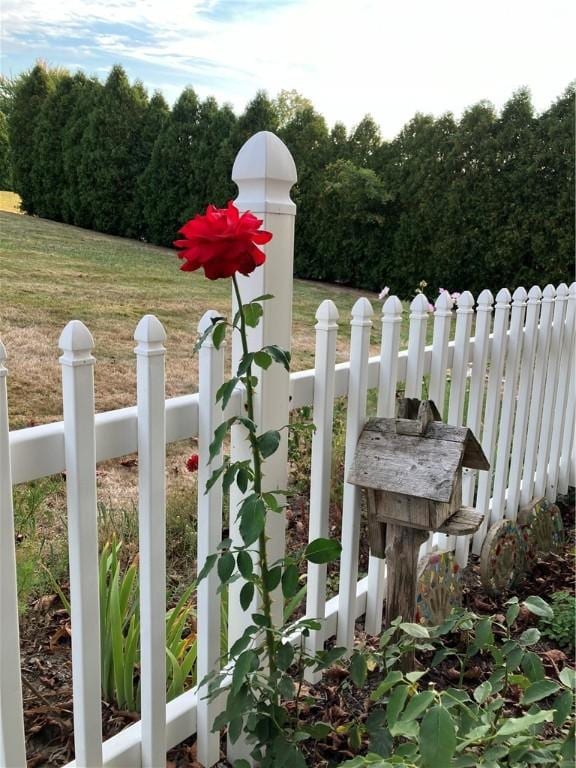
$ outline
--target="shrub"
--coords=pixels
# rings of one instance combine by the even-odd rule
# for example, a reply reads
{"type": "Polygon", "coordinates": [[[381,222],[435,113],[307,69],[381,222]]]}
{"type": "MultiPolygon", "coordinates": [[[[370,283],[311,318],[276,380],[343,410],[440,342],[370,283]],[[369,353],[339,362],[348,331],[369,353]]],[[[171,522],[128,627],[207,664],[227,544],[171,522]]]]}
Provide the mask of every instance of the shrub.
{"type": "Polygon", "coordinates": [[[541,617],[539,623],[542,635],[556,641],[560,646],[569,650],[573,651],[575,647],[576,623],[576,597],[563,591],[553,593],[551,600],[551,605],[553,613],[553,617],[541,617]]]}

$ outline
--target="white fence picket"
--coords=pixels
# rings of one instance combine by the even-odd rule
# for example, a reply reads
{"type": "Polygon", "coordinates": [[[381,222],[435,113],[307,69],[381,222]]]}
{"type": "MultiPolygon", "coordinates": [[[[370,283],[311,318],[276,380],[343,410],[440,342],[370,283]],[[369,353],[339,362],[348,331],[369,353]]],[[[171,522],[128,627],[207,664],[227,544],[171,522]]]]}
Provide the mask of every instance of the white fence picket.
{"type": "Polygon", "coordinates": [[[484,515],[483,523],[473,539],[473,550],[475,554],[479,554],[489,523],[489,513],[490,495],[494,470],[493,466],[501,400],[502,379],[506,349],[509,312],[511,297],[510,292],[506,289],[501,289],[496,297],[496,301],[491,349],[489,375],[484,413],[484,424],[481,443],[484,452],[491,466],[490,470],[480,473],[478,487],[476,509],[484,515]]]}
{"type": "Polygon", "coordinates": [[[550,343],[550,350],[548,359],[543,407],[535,477],[534,492],[536,497],[543,496],[546,490],[552,435],[558,380],[559,368],[568,295],[568,286],[563,282],[557,287],[550,343]]]}
{"type": "Polygon", "coordinates": [[[342,550],[340,564],[339,602],[337,636],[337,644],[351,650],[353,646],[354,628],[356,616],[354,608],[358,577],[358,559],[360,524],[360,489],[346,481],[353,458],[359,436],[365,424],[368,380],[368,363],[373,311],[369,301],[362,297],[354,305],[352,309],[350,351],[350,375],[349,380],[344,471],[344,484],[342,510],[342,550]]]}
{"type": "Polygon", "coordinates": [[[494,472],[494,485],[490,518],[492,524],[505,516],[505,497],[508,478],[511,441],[515,414],[519,364],[522,349],[524,322],[526,307],[527,294],[524,288],[520,287],[514,292],[511,313],[510,328],[508,337],[504,387],[498,435],[496,457],[496,464],[494,472]]]}
{"type": "Polygon", "coordinates": [[[405,397],[410,398],[421,398],[424,368],[424,352],[426,341],[426,332],[429,313],[429,303],[427,297],[421,293],[416,296],[411,303],[407,368],[405,387],[405,397]]]}
{"type": "Polygon", "coordinates": [[[446,373],[448,362],[448,349],[452,320],[453,301],[448,291],[443,291],[436,300],[435,306],[432,351],[429,392],[429,397],[436,405],[441,415],[444,415],[444,405],[446,385],[446,373]]]}
{"type": "Polygon", "coordinates": [[[528,293],[525,327],[523,332],[522,353],[517,393],[517,406],[508,479],[508,494],[506,500],[506,517],[513,520],[517,517],[520,494],[522,463],[525,451],[531,391],[533,382],[535,357],[542,293],[538,286],[533,286],[528,293]]]}
{"type": "MultiPolygon", "coordinates": [[[[398,358],[402,317],[402,303],[397,297],[392,296],[387,299],[382,308],[381,326],[382,324],[381,347],[379,366],[377,412],[378,417],[394,417],[396,404],[396,391],[398,376],[398,358]]],[[[368,586],[365,625],[366,633],[374,635],[379,634],[382,628],[383,604],[386,586],[386,568],[384,559],[375,557],[370,553],[368,571],[368,586]]]]}
{"type": "MultiPolygon", "coordinates": [[[[410,307],[410,319],[407,366],[405,386],[405,398],[421,398],[424,368],[424,353],[426,341],[426,332],[430,306],[427,297],[420,292],[412,301],[410,307]]],[[[422,544],[419,554],[421,558],[431,549],[434,535],[430,534],[428,540],[422,544]]]]}
{"type": "MultiPolygon", "coordinates": [[[[312,441],[309,519],[309,542],[319,537],[327,538],[329,534],[329,510],[331,487],[333,432],[334,386],[337,335],[338,331],[338,311],[332,300],[324,300],[316,312],[316,338],[315,367],[316,373],[314,391],[313,418],[315,429],[312,441]]],[[[311,618],[325,619],[327,564],[308,563],[306,615],[311,618]]],[[[306,649],[311,655],[324,648],[325,625],[319,629],[311,632],[306,641],[306,649]]],[[[322,673],[313,672],[309,667],[306,673],[306,679],[312,683],[318,682],[322,673]]]]}
{"type": "Polygon", "coordinates": [[[554,306],[556,292],[555,287],[549,284],[544,289],[542,297],[535,364],[532,386],[525,454],[520,496],[520,505],[525,506],[532,500],[534,491],[535,474],[542,417],[542,408],[544,397],[554,306]]]}
{"type": "Polygon", "coordinates": [[[138,449],[139,501],[140,639],[142,746],[142,768],[152,768],[164,764],[166,760],[166,516],[165,469],[166,435],[165,422],[165,331],[158,319],[152,315],[145,315],[135,329],[137,365],[138,449]]]}
{"type": "MultiPolygon", "coordinates": [[[[490,330],[494,299],[492,293],[486,289],[479,294],[476,314],[474,347],[466,424],[472,431],[476,437],[480,437],[482,421],[482,409],[486,387],[486,375],[490,337],[490,330]]],[[[467,506],[473,506],[477,472],[469,469],[464,469],[463,473],[462,496],[463,504],[467,506]]],[[[456,538],[455,551],[456,560],[462,569],[467,565],[470,545],[470,536],[460,536],[456,538]]]]}
{"type": "Polygon", "coordinates": [[[16,571],[15,543],[9,439],[9,428],[6,380],[7,370],[4,364],[6,357],[6,350],[0,341],[0,616],[2,617],[0,641],[0,765],[12,768],[24,768],[26,764],[20,661],[18,599],[16,571]]]}
{"type": "MultiPolygon", "coordinates": [[[[565,421],[562,443],[558,481],[558,494],[567,494],[570,481],[570,470],[574,471],[574,459],[572,452],[574,442],[576,407],[576,378],[574,371],[576,364],[576,321],[574,321],[573,336],[570,342],[571,355],[568,361],[568,373],[569,387],[566,406],[565,421]]],[[[569,291],[569,306],[576,301],[576,282],[572,282],[569,291]]],[[[572,485],[575,479],[572,478],[572,485]]]]}
{"type": "Polygon", "coordinates": [[[548,500],[554,501],[558,493],[558,482],[563,444],[564,430],[570,428],[570,423],[567,419],[567,404],[569,382],[575,372],[571,368],[571,363],[574,347],[574,332],[576,305],[576,284],[573,282],[568,295],[561,349],[555,389],[556,393],[548,468],[546,479],[545,493],[548,500]]]}
{"type": "Polygon", "coordinates": [[[63,400],[69,552],[74,718],[74,733],[76,764],[79,768],[97,768],[102,765],[100,622],[98,583],[98,549],[94,401],[94,359],[91,354],[94,344],[91,334],[83,323],[74,319],[66,326],[60,337],[63,400]]]}
{"type": "MultiPolygon", "coordinates": [[[[457,300],[456,322],[449,402],[447,423],[458,426],[463,425],[463,418],[469,362],[471,329],[474,315],[474,296],[468,291],[463,291],[457,300]]],[[[456,537],[437,534],[435,540],[439,549],[454,550],[456,542],[456,537]]]]}
{"type": "MultiPolygon", "coordinates": [[[[210,335],[199,350],[199,414],[197,496],[198,513],[197,532],[197,567],[199,572],[209,555],[216,552],[222,537],[222,485],[219,481],[207,494],[205,489],[212,473],[222,465],[222,450],[210,463],[209,446],[213,439],[215,430],[223,420],[221,405],[215,402],[215,394],[224,382],[224,344],[216,350],[210,335]]],[[[218,590],[220,582],[215,568],[197,586],[197,677],[198,683],[211,672],[219,668],[221,628],[220,596],[218,590]]],[[[219,700],[209,702],[205,696],[206,692],[201,688],[197,706],[197,756],[200,763],[207,767],[214,765],[220,758],[220,733],[212,733],[212,726],[221,706],[219,700]]],[[[219,316],[217,312],[210,310],[204,314],[198,325],[198,332],[200,336],[212,325],[212,318],[219,316]]]]}

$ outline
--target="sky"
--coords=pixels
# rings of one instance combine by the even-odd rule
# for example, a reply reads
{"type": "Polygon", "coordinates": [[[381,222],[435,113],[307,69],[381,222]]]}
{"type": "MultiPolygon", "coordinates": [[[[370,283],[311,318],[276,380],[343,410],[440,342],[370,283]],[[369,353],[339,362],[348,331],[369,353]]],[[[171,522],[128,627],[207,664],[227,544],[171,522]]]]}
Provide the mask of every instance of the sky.
{"type": "Polygon", "coordinates": [[[294,89],[310,100],[331,126],[340,120],[350,129],[368,113],[378,122],[384,139],[392,139],[418,111],[438,115],[450,111],[458,118],[467,107],[481,100],[491,101],[499,110],[518,87],[529,87],[537,112],[545,110],[576,77],[575,47],[576,5],[572,0],[273,0],[0,0],[0,71],[10,77],[33,66],[37,59],[74,71],[79,69],[104,79],[114,63],[121,63],[131,79],[141,79],[150,92],[159,89],[171,104],[188,84],[203,98],[212,95],[241,112],[259,88],[273,97],[282,89],[294,89]]]}

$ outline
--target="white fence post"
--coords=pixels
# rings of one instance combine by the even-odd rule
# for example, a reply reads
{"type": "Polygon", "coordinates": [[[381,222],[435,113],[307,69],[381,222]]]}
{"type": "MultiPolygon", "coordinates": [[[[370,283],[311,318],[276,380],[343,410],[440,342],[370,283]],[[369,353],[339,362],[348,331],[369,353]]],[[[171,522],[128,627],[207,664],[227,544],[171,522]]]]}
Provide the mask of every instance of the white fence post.
{"type": "MultiPolygon", "coordinates": [[[[476,315],[473,362],[466,424],[476,436],[480,437],[482,409],[486,384],[486,373],[490,336],[491,317],[494,299],[492,293],[486,289],[479,294],[476,315]]],[[[464,469],[462,495],[463,505],[473,506],[477,473],[473,470],[464,469]]],[[[455,550],[457,563],[462,567],[466,567],[468,561],[470,542],[470,536],[459,536],[456,540],[455,550]]]]}
{"type": "Polygon", "coordinates": [[[554,415],[557,392],[559,367],[563,336],[568,294],[568,286],[563,282],[557,287],[550,344],[550,351],[547,363],[546,383],[542,413],[540,436],[538,450],[534,490],[537,497],[544,495],[547,484],[554,415]]]}
{"type": "Polygon", "coordinates": [[[511,296],[507,288],[502,288],[496,297],[488,382],[484,415],[484,425],[482,435],[482,448],[491,465],[490,470],[481,473],[479,477],[476,509],[485,516],[479,530],[475,535],[473,541],[473,550],[475,554],[479,554],[489,525],[489,506],[494,470],[493,466],[501,401],[502,379],[506,350],[508,324],[511,296]]]}
{"type": "Polygon", "coordinates": [[[542,411],[548,362],[554,303],[556,292],[555,287],[549,284],[544,288],[542,297],[535,364],[530,402],[529,418],[520,495],[520,506],[526,505],[532,500],[534,491],[535,474],[542,417],[542,411]]]}
{"type": "Polygon", "coordinates": [[[352,650],[354,634],[357,580],[360,522],[360,489],[346,481],[356,448],[357,442],[365,423],[368,379],[368,364],[373,311],[370,302],[364,298],[359,298],[352,308],[348,394],[342,512],[342,550],[340,564],[340,575],[337,630],[337,644],[352,650]]]}
{"type": "Polygon", "coordinates": [[[546,496],[548,500],[555,501],[558,494],[558,482],[563,444],[564,431],[570,429],[570,422],[567,418],[569,380],[574,377],[574,371],[571,367],[571,360],[574,350],[574,330],[576,306],[576,284],[572,283],[568,296],[563,335],[556,386],[556,398],[550,447],[550,453],[546,486],[546,496]]]}
{"type": "Polygon", "coordinates": [[[426,332],[429,313],[429,303],[427,297],[421,293],[414,298],[410,305],[410,322],[406,379],[405,386],[405,397],[410,398],[421,398],[424,365],[424,353],[426,341],[426,332]]]}
{"type": "Polygon", "coordinates": [[[446,374],[448,358],[448,349],[451,329],[453,301],[448,291],[444,290],[438,297],[435,304],[433,335],[431,368],[430,373],[429,398],[434,402],[442,416],[444,413],[444,404],[446,384],[446,374]]]}
{"type": "Polygon", "coordinates": [[[508,338],[504,388],[498,434],[491,515],[491,524],[505,517],[505,497],[509,474],[509,466],[510,450],[516,405],[519,363],[522,349],[524,321],[526,307],[527,293],[523,287],[519,287],[514,291],[511,312],[510,328],[508,338]]]}
{"type": "Polygon", "coordinates": [[[0,765],[12,768],[24,768],[26,764],[20,661],[18,600],[16,570],[11,471],[10,457],[8,409],[6,380],[7,370],[4,364],[6,353],[4,346],[0,341],[0,615],[2,619],[0,634],[0,765]]]}
{"type": "MultiPolygon", "coordinates": [[[[222,464],[222,450],[209,465],[209,446],[213,439],[215,429],[223,419],[221,405],[215,402],[215,394],[224,381],[224,344],[216,350],[210,335],[199,350],[199,427],[198,434],[199,456],[197,493],[198,499],[197,564],[199,572],[209,555],[215,553],[222,538],[222,485],[219,481],[209,492],[205,493],[206,485],[212,474],[222,464]]],[[[215,568],[199,584],[197,590],[197,677],[198,683],[211,672],[219,668],[221,627],[220,597],[218,590],[220,582],[215,568]]],[[[210,702],[205,697],[206,691],[200,688],[197,705],[197,758],[201,764],[208,767],[214,765],[220,758],[220,733],[211,733],[214,720],[221,706],[218,700],[210,702]]],[[[211,318],[219,316],[216,311],[207,311],[199,322],[198,332],[200,336],[212,325],[211,318]]]]}
{"type": "Polygon", "coordinates": [[[141,698],[142,744],[142,768],[149,768],[164,765],[166,758],[166,521],[165,476],[166,431],[165,426],[165,330],[154,315],[145,315],[135,328],[137,366],[138,456],[139,491],[139,547],[141,698]]]}
{"type": "Polygon", "coordinates": [[[94,376],[93,339],[85,325],[77,320],[68,323],[60,336],[59,345],[63,353],[61,357],[67,494],[71,613],[75,753],[77,768],[99,768],[102,764],[100,625],[98,584],[98,546],[94,406],[94,376]]]}
{"type": "MultiPolygon", "coordinates": [[[[263,229],[273,232],[273,239],[265,246],[266,262],[248,277],[238,276],[242,301],[246,303],[260,295],[271,294],[276,298],[263,304],[263,316],[258,327],[249,331],[249,349],[255,351],[266,345],[275,344],[288,351],[291,347],[294,227],[296,208],[290,197],[290,190],[297,179],[295,164],[285,144],[271,132],[263,131],[251,137],[238,152],[231,175],[240,190],[235,203],[241,211],[249,210],[263,219],[263,229]]],[[[258,371],[259,383],[255,397],[255,421],[260,433],[284,427],[289,422],[289,374],[277,363],[265,371],[258,371]]],[[[263,490],[285,489],[287,485],[287,432],[284,428],[278,451],[265,461],[263,490]]],[[[230,585],[228,639],[230,645],[241,636],[250,619],[250,613],[241,611],[238,595],[243,583],[239,580],[230,585]]],[[[285,548],[285,514],[275,514],[268,517],[267,531],[270,563],[283,557],[285,548]]],[[[235,426],[232,430],[231,461],[249,458],[244,427],[235,426]]],[[[241,495],[233,485],[230,495],[230,534],[234,541],[242,542],[235,520],[241,495]]],[[[277,591],[272,608],[274,623],[281,623],[283,614],[282,592],[277,591]]],[[[232,340],[232,363],[234,374],[242,354],[240,341],[235,334],[232,340]]],[[[233,296],[233,311],[237,310],[233,296]]]]}
{"type": "MultiPolygon", "coordinates": [[[[569,389],[566,410],[566,420],[564,428],[560,461],[560,468],[558,482],[558,492],[561,494],[567,494],[570,481],[570,470],[574,471],[574,459],[572,452],[574,441],[576,406],[576,378],[573,374],[576,361],[576,353],[574,347],[575,342],[573,337],[571,342],[572,350],[572,354],[569,360],[569,389]]],[[[576,302],[576,282],[573,282],[570,287],[569,298],[569,308],[571,303],[576,302]]],[[[576,320],[574,330],[576,332],[576,320]]],[[[574,480],[572,477],[572,485],[574,480]]]]}
{"type": "Polygon", "coordinates": [[[506,517],[513,520],[517,518],[520,493],[522,464],[524,460],[531,392],[534,373],[534,366],[542,292],[538,286],[533,286],[528,293],[525,327],[523,333],[522,356],[518,388],[516,417],[515,421],[508,484],[508,495],[506,501],[506,517]]]}
{"type": "MultiPolygon", "coordinates": [[[[382,328],[378,391],[377,416],[393,418],[395,414],[396,400],[396,391],[398,375],[398,357],[402,319],[402,302],[395,296],[390,296],[383,305],[381,322],[382,328]]],[[[375,635],[380,633],[382,626],[383,606],[386,584],[385,578],[386,572],[385,560],[371,555],[369,557],[367,603],[365,621],[365,629],[368,634],[375,635]]]]}
{"type": "MultiPolygon", "coordinates": [[[[309,542],[320,537],[327,538],[329,534],[329,511],[331,484],[333,430],[334,388],[337,334],[338,330],[338,311],[332,300],[324,300],[316,313],[316,340],[313,421],[316,428],[312,441],[309,519],[309,542]]],[[[325,619],[327,565],[308,563],[306,615],[311,618],[325,619]]],[[[306,641],[307,651],[312,654],[323,649],[325,637],[325,626],[318,630],[312,631],[306,641]]],[[[305,676],[309,682],[316,683],[321,678],[321,674],[308,669],[305,676]]]]}

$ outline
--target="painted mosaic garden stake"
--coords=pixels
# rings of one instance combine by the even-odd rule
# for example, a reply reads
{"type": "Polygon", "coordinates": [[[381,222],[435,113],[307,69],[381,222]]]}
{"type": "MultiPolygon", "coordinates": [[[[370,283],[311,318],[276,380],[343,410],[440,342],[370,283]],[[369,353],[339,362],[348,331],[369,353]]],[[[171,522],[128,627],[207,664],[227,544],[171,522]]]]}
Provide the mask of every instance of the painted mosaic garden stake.
{"type": "Polygon", "coordinates": [[[489,592],[499,592],[511,589],[525,571],[525,565],[524,544],[517,525],[513,520],[503,519],[494,524],[489,530],[483,545],[480,557],[480,575],[482,583],[489,592]]]}

